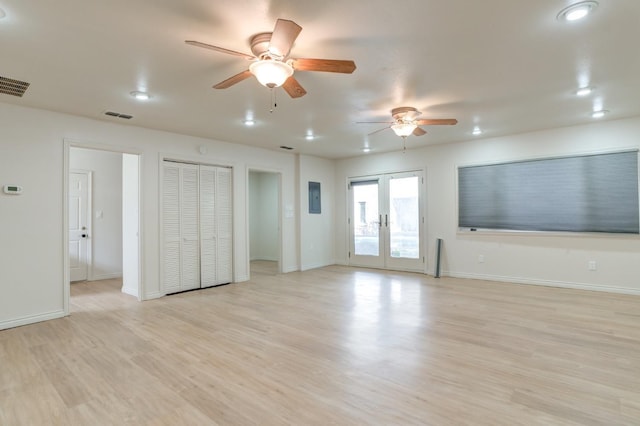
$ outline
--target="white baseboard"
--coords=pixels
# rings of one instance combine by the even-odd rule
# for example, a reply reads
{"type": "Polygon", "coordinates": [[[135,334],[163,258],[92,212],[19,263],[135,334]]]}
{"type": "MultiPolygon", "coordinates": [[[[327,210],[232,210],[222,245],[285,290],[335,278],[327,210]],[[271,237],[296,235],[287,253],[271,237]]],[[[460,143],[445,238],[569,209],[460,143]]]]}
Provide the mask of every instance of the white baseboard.
{"type": "Polygon", "coordinates": [[[640,295],[640,289],[633,289],[621,287],[598,285],[583,283],[556,281],[552,280],[532,279],[517,277],[500,276],[447,271],[442,271],[442,276],[458,278],[474,279],[492,281],[521,284],[554,287],[577,289],[582,290],[606,292],[633,295],[640,295]]]}
{"type": "Polygon", "coordinates": [[[88,281],[95,281],[111,279],[117,279],[122,278],[122,274],[121,272],[119,273],[106,274],[98,275],[92,275],[91,279],[88,281]]]}
{"type": "Polygon", "coordinates": [[[124,287],[120,290],[124,293],[132,296],[137,298],[138,296],[138,289],[136,288],[130,288],[124,287]]]}
{"type": "Polygon", "coordinates": [[[151,293],[148,293],[144,295],[141,299],[143,301],[157,299],[162,297],[166,295],[165,293],[159,292],[155,292],[151,293]]]}
{"type": "Polygon", "coordinates": [[[0,322],[0,330],[7,329],[49,320],[61,318],[66,316],[65,312],[62,310],[41,314],[10,320],[0,322]]]}
{"type": "Polygon", "coordinates": [[[318,262],[320,263],[313,263],[309,264],[301,265],[301,271],[305,271],[313,269],[321,268],[327,266],[335,265],[337,263],[333,262],[326,263],[322,262],[318,262]]]}
{"type": "Polygon", "coordinates": [[[248,275],[244,274],[242,275],[240,275],[236,276],[233,282],[244,282],[249,280],[249,279],[248,275]]]}

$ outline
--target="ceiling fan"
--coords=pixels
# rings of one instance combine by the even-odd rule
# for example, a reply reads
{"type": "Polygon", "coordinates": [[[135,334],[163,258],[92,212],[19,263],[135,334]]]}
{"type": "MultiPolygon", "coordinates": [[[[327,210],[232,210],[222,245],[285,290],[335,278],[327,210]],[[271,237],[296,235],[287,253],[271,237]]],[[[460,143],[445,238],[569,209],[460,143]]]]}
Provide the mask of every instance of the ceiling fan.
{"type": "Polygon", "coordinates": [[[293,76],[294,71],[316,71],[340,73],[351,73],[357,68],[353,60],[346,60],[289,58],[289,53],[296,39],[303,28],[291,20],[278,19],[273,32],[258,33],[250,39],[250,44],[252,55],[192,40],[185,40],[187,44],[212,50],[240,57],[252,61],[248,70],[243,71],[213,86],[216,89],[225,89],[254,75],[261,84],[269,88],[281,87],[294,99],[305,95],[306,91],[293,76]]]}
{"type": "Polygon", "coordinates": [[[391,110],[393,121],[356,122],[359,123],[382,123],[389,124],[388,126],[377,130],[369,134],[369,136],[387,129],[391,128],[395,134],[403,139],[403,149],[407,149],[404,145],[406,138],[411,135],[418,136],[422,136],[428,132],[418,126],[425,125],[453,125],[457,124],[457,119],[417,119],[422,113],[413,107],[398,107],[391,110]]]}

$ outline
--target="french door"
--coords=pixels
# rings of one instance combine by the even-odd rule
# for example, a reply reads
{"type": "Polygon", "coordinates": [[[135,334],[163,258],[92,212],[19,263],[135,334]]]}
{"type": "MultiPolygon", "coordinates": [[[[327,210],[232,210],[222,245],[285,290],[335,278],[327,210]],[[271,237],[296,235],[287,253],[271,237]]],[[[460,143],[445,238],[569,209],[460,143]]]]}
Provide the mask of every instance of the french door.
{"type": "Polygon", "coordinates": [[[350,200],[351,207],[349,220],[350,234],[349,263],[355,266],[360,266],[400,270],[425,271],[422,237],[424,222],[422,210],[423,177],[420,171],[370,176],[351,180],[349,184],[350,200]]]}

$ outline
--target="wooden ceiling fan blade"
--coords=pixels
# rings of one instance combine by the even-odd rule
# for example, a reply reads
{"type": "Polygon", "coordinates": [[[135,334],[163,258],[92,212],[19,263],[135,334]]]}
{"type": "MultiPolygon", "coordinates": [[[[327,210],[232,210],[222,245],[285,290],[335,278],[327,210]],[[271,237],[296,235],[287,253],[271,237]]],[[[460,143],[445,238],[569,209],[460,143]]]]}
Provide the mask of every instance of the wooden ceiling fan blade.
{"type": "Polygon", "coordinates": [[[412,133],[415,136],[421,136],[427,133],[425,130],[419,127],[416,127],[412,133]]]}
{"type": "Polygon", "coordinates": [[[290,76],[285,82],[282,86],[284,90],[288,93],[291,98],[298,98],[304,96],[307,92],[293,76],[290,76]]]}
{"type": "Polygon", "coordinates": [[[291,20],[278,19],[271,37],[269,45],[269,52],[282,58],[287,57],[295,41],[302,29],[303,28],[291,20]]]}
{"type": "Polygon", "coordinates": [[[325,72],[344,73],[351,74],[356,68],[355,62],[351,60],[312,59],[306,58],[297,58],[295,59],[291,59],[291,65],[295,70],[302,71],[316,71],[325,72]]]}
{"type": "Polygon", "coordinates": [[[415,124],[420,125],[453,125],[457,124],[457,119],[418,119],[420,120],[415,120],[415,124]]]}
{"type": "Polygon", "coordinates": [[[256,59],[256,57],[254,56],[224,48],[196,41],[190,40],[186,40],[185,43],[190,45],[207,49],[219,52],[241,57],[250,60],[256,59]]]}
{"type": "Polygon", "coordinates": [[[213,86],[213,88],[218,89],[225,89],[242,81],[254,75],[248,70],[246,70],[233,76],[213,86]]]}

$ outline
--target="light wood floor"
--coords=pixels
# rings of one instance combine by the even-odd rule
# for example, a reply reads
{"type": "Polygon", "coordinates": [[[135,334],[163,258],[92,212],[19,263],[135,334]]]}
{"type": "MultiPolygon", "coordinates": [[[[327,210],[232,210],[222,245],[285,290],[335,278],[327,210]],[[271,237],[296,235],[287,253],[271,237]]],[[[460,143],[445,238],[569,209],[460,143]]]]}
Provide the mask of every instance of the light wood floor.
{"type": "Polygon", "coordinates": [[[301,273],[277,274],[252,274],[253,281],[175,295],[141,303],[119,292],[118,280],[72,285],[72,316],[0,332],[0,425],[204,425],[357,424],[394,425],[640,425],[640,297],[448,278],[435,279],[421,275],[333,266],[301,273]]]}

